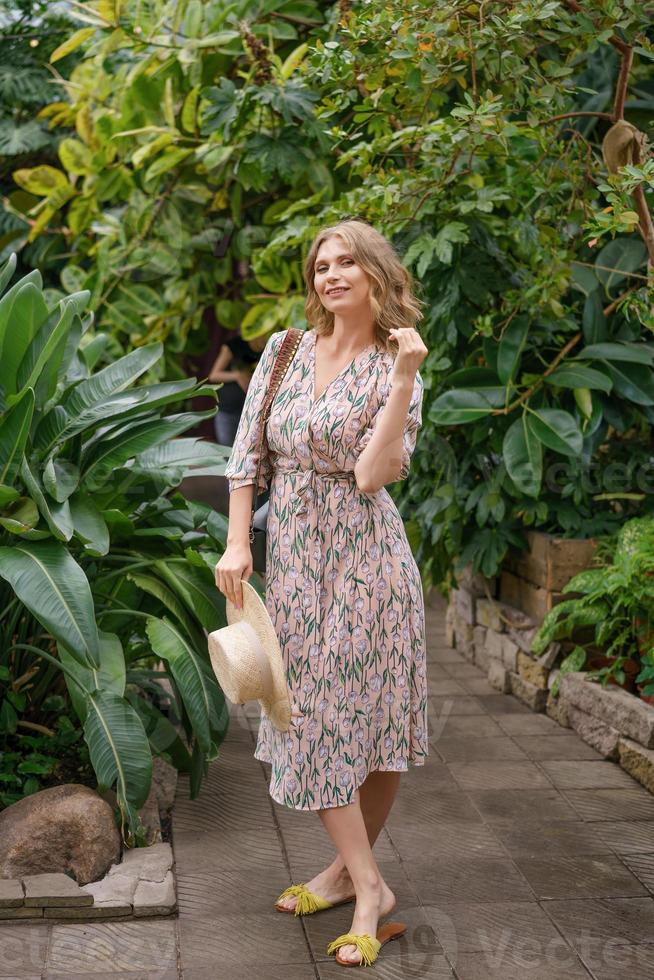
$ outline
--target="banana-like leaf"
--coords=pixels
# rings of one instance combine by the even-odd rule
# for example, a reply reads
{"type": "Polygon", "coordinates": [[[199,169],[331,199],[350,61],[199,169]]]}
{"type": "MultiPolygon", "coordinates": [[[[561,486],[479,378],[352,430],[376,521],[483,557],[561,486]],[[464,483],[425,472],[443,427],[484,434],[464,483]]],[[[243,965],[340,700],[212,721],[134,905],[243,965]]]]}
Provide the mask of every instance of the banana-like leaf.
{"type": "Polygon", "coordinates": [[[1,508],[18,499],[20,495],[19,491],[13,487],[1,484],[0,485],[0,508],[1,508]]]}
{"type": "Polygon", "coordinates": [[[7,412],[0,419],[0,484],[9,486],[13,484],[19,471],[22,457],[29,434],[35,404],[34,391],[29,387],[7,412]]]}
{"type": "Polygon", "coordinates": [[[154,343],[137,349],[119,359],[88,379],[75,386],[63,400],[61,404],[72,418],[82,415],[115,395],[124,391],[161,358],[163,347],[160,343],[154,343]]]}
{"type": "Polygon", "coordinates": [[[32,282],[25,282],[15,295],[13,303],[8,313],[8,328],[5,334],[0,365],[0,380],[6,396],[11,395],[18,391],[17,383],[19,367],[27,349],[42,325],[48,317],[48,310],[41,290],[32,282]]]}
{"type": "Polygon", "coordinates": [[[116,786],[117,802],[121,813],[123,837],[129,840],[139,823],[137,811],[145,803],[150,789],[152,776],[152,757],[147,735],[139,715],[125,699],[110,691],[102,692],[96,691],[87,698],[87,714],[84,726],[84,732],[92,764],[101,788],[106,789],[116,786]]]}
{"type": "Polygon", "coordinates": [[[212,730],[220,729],[222,722],[221,717],[224,706],[224,696],[208,663],[170,621],[153,617],[147,620],[146,631],[154,652],[168,663],[170,671],[179,690],[199,745],[205,754],[212,751],[212,730]]]}
{"type": "Polygon", "coordinates": [[[13,533],[22,534],[35,528],[39,520],[39,513],[35,503],[30,498],[24,497],[20,497],[0,510],[0,526],[1,526],[13,533]]]}
{"type": "Polygon", "coordinates": [[[77,434],[94,427],[109,418],[125,415],[131,409],[142,406],[147,397],[144,389],[136,389],[132,391],[121,393],[103,402],[99,402],[73,418],[62,405],[57,405],[43,417],[36,430],[33,442],[34,447],[41,455],[45,456],[77,434]]]}
{"type": "Polygon", "coordinates": [[[73,533],[73,527],[68,500],[60,503],[47,499],[37,475],[24,456],[21,465],[21,475],[28,492],[35,502],[41,514],[48,525],[54,537],[61,541],[69,541],[73,533]]]}
{"type": "Polygon", "coordinates": [[[49,632],[70,651],[82,666],[100,667],[99,642],[90,587],[85,573],[64,547],[56,541],[42,542],[22,542],[11,547],[0,547],[0,576],[8,582],[20,600],[49,632]]]}
{"type": "Polygon", "coordinates": [[[75,310],[75,304],[69,300],[60,303],[49,315],[30,343],[22,358],[18,369],[17,380],[17,390],[27,387],[35,387],[40,376],[45,367],[51,364],[56,351],[60,361],[63,354],[64,348],[62,344],[68,334],[75,310]]]}
{"type": "MultiPolygon", "coordinates": [[[[2,358],[6,334],[7,334],[10,317],[14,301],[18,293],[26,284],[31,283],[39,289],[42,287],[42,278],[39,270],[34,270],[15,284],[4,294],[0,300],[0,363],[2,363],[2,358]]],[[[4,280],[6,275],[7,267],[4,267],[2,275],[4,280]]]]}
{"type": "Polygon", "coordinates": [[[106,521],[91,496],[80,490],[71,496],[69,503],[75,536],[84,543],[85,551],[94,556],[101,556],[108,553],[110,545],[110,536],[106,521]]]}
{"type": "Polygon", "coordinates": [[[177,436],[198,423],[198,413],[181,413],[181,414],[132,426],[113,439],[103,439],[89,456],[83,459],[83,477],[85,485],[91,489],[101,487],[115,470],[134,457],[177,436]]]}
{"type": "Polygon", "coordinates": [[[0,295],[1,295],[14,273],[17,265],[17,257],[16,253],[12,253],[0,271],[0,295]]]}
{"type": "Polygon", "coordinates": [[[131,690],[127,695],[128,700],[138,713],[142,721],[151,746],[156,754],[165,758],[180,772],[188,773],[191,769],[191,756],[177,729],[163,713],[152,703],[131,690]]]}
{"type": "Polygon", "coordinates": [[[127,578],[143,591],[158,599],[178,621],[186,632],[189,640],[194,641],[198,639],[198,629],[193,619],[189,614],[183,604],[171,590],[156,576],[135,571],[127,573],[127,578]]]}
{"type": "Polygon", "coordinates": [[[188,609],[201,623],[206,630],[211,631],[225,624],[225,609],[224,598],[217,588],[208,569],[196,568],[183,559],[168,559],[154,562],[154,566],[158,574],[183,601],[188,609]]]}
{"type": "Polygon", "coordinates": [[[50,457],[43,470],[43,485],[48,494],[58,503],[62,503],[68,499],[77,487],[80,479],[80,475],[78,467],[68,460],[54,457],[50,457]]]}
{"type": "Polygon", "coordinates": [[[98,631],[99,640],[100,664],[98,668],[82,666],[61,642],[57,644],[59,658],[66,669],[65,679],[76,712],[80,721],[84,724],[88,711],[88,695],[94,691],[105,692],[109,691],[122,698],[125,692],[126,674],[124,653],[119,637],[113,633],[98,631]]]}

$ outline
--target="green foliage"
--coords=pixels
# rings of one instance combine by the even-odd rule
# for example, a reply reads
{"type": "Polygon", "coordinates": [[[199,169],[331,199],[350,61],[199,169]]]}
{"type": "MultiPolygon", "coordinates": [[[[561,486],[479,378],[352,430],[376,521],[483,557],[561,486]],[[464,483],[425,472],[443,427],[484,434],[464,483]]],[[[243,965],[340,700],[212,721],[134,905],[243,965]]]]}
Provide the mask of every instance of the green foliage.
{"type": "Polygon", "coordinates": [[[631,48],[624,109],[642,133],[651,122],[654,105],[651,5],[632,0],[580,10],[570,3],[507,3],[489,15],[483,5],[462,2],[370,5],[298,3],[227,6],[210,1],[125,3],[115,12],[98,3],[84,9],[81,60],[65,82],[69,103],[51,111],[52,124],[67,129],[57,177],[27,170],[16,176],[33,221],[31,237],[56,240],[67,257],[60,284],[68,293],[88,288],[102,327],[127,348],[165,339],[169,374],[175,376],[179,350],[196,350],[205,342],[198,330],[208,307],[247,338],[303,323],[302,257],[317,230],[347,214],[364,217],[392,239],[421,283],[426,314],[420,328],[430,352],[421,372],[425,381],[424,420],[410,480],[396,490],[402,514],[421,530],[417,557],[426,583],[446,580],[454,562],[493,575],[511,545],[523,545],[526,526],[574,538],[608,534],[631,516],[651,511],[649,444],[654,411],[651,260],[635,218],[634,194],[652,187],[651,161],[635,159],[609,172],[604,162],[605,140],[618,100],[622,44],[631,48]]]}
{"type": "MultiPolygon", "coordinates": [[[[188,397],[215,392],[191,380],[148,384],[148,376],[161,356],[161,346],[155,343],[135,350],[95,372],[97,338],[91,332],[93,317],[85,313],[89,292],[76,292],[48,306],[37,271],[10,285],[16,257],[0,272],[0,609],[0,735],[15,736],[21,725],[40,725],[50,694],[67,692],[81,725],[100,788],[115,786],[123,833],[128,842],[141,839],[137,810],[145,802],[150,787],[153,751],[190,773],[193,793],[197,794],[209,760],[215,757],[227,726],[227,709],[209,662],[205,633],[225,623],[224,599],[215,587],[212,570],[225,544],[225,523],[205,505],[189,503],[174,489],[188,472],[219,475],[224,469],[224,451],[198,439],[180,436],[209,413],[175,411],[188,397]],[[165,681],[171,683],[172,700],[161,685],[165,681]]],[[[20,792],[33,791],[33,784],[21,785],[20,792]]]]}
{"type": "MultiPolygon", "coordinates": [[[[532,648],[535,654],[542,654],[552,641],[570,636],[577,627],[593,627],[594,642],[613,662],[606,667],[588,672],[590,677],[600,679],[604,685],[613,677],[620,683],[625,681],[624,662],[629,659],[640,660],[642,668],[637,678],[638,683],[652,680],[652,649],[648,646],[641,655],[641,636],[651,637],[650,630],[654,620],[654,518],[650,516],[628,520],[615,536],[604,540],[598,567],[586,570],[574,576],[562,591],[580,593],[580,597],[563,600],[547,613],[533,641],[532,648]]],[[[587,643],[579,643],[561,664],[561,673],[580,669],[585,662],[587,643]]],[[[553,692],[556,697],[559,688],[558,677],[553,692]]],[[[653,693],[648,687],[643,693],[653,693]]]]}

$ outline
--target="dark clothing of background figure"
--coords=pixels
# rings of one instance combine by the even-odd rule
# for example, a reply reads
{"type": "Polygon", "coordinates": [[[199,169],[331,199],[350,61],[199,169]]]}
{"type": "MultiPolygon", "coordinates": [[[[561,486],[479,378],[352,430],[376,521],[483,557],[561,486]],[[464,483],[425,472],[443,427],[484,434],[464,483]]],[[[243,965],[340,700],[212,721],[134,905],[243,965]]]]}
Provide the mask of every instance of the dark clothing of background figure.
{"type": "MultiPolygon", "coordinates": [[[[214,425],[216,440],[219,445],[232,446],[234,441],[242,409],[245,402],[246,393],[236,380],[223,383],[219,391],[219,408],[214,418],[214,425]]],[[[253,369],[259,358],[260,354],[252,349],[247,342],[243,341],[239,334],[223,341],[232,353],[232,359],[229,365],[230,370],[249,368],[253,369]]]]}

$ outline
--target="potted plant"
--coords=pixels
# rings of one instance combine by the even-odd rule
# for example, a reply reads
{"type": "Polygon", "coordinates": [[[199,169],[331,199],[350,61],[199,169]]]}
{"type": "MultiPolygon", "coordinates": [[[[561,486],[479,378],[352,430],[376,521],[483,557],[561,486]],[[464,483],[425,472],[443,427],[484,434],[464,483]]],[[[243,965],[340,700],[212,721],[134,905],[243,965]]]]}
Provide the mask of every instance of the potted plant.
{"type": "Polygon", "coordinates": [[[593,643],[581,640],[561,665],[561,673],[588,668],[588,676],[604,684],[613,683],[648,699],[654,692],[654,649],[649,628],[654,604],[652,581],[654,574],[654,518],[648,516],[627,521],[616,535],[599,542],[595,560],[596,566],[575,575],[561,591],[580,593],[578,597],[565,600],[548,612],[534,640],[533,651],[541,654],[553,640],[572,636],[575,630],[584,627],[593,627],[593,643]]]}

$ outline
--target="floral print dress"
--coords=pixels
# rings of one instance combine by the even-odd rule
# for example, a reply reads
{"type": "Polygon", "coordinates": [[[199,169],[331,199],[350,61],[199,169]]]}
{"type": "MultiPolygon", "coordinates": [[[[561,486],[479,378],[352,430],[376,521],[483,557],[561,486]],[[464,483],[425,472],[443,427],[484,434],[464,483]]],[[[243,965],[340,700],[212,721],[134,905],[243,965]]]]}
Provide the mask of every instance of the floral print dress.
{"type": "MultiPolygon", "coordinates": [[[[368,494],[358,490],[352,469],[369,440],[389,393],[394,356],[375,343],[364,349],[314,399],[316,331],[307,329],[271,405],[260,475],[260,491],[270,482],[267,528],[265,601],[280,642],[289,690],[302,715],[292,719],[289,732],[279,732],[263,712],[254,757],[272,765],[269,793],[276,802],[296,809],[313,810],[348,804],[370,771],[405,771],[410,764],[423,765],[428,754],[426,653],[424,603],[421,579],[398,510],[386,488],[368,494]]],[[[274,361],[285,334],[282,330],[268,340],[250,382],[236,437],[225,471],[230,490],[256,481],[258,425],[274,361]]],[[[406,478],[421,419],[424,383],[417,371],[404,433],[401,479],[406,478]]]]}

